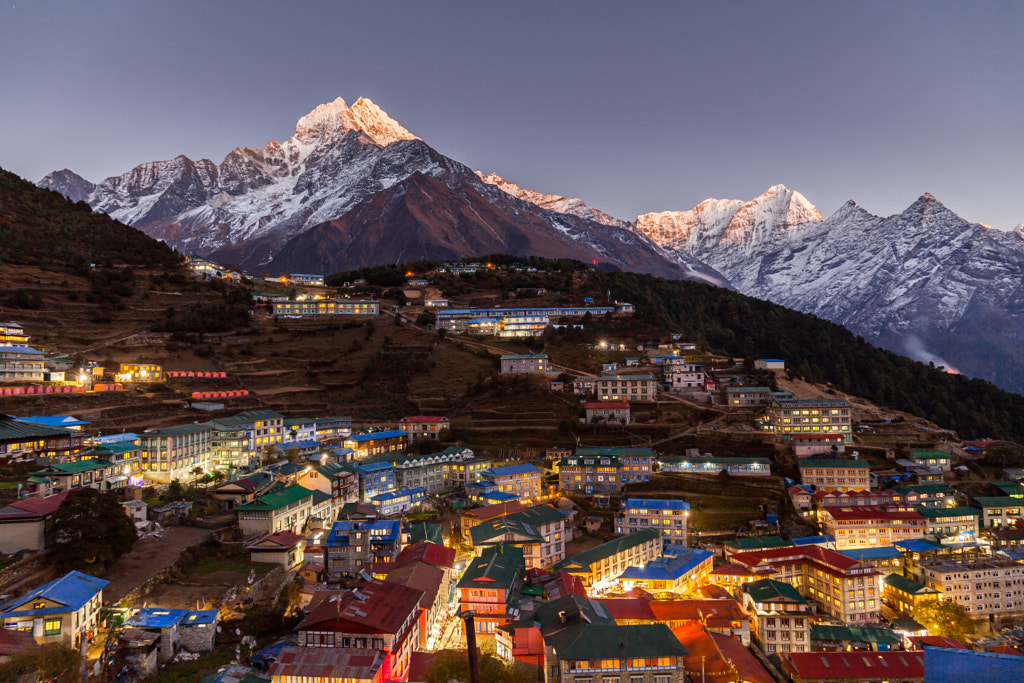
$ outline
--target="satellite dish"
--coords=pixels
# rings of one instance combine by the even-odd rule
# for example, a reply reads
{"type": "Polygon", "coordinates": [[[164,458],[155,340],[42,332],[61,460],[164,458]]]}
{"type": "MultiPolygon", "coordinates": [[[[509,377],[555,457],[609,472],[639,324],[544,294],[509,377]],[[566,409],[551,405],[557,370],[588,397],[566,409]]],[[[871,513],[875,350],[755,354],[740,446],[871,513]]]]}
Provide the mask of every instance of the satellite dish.
{"type": "Polygon", "coordinates": [[[216,628],[216,632],[219,633],[223,632],[222,631],[222,629],[220,625],[219,624],[216,628]]]}
{"type": "Polygon", "coordinates": [[[239,628],[236,628],[235,631],[236,635],[241,635],[241,632],[239,628]]]}

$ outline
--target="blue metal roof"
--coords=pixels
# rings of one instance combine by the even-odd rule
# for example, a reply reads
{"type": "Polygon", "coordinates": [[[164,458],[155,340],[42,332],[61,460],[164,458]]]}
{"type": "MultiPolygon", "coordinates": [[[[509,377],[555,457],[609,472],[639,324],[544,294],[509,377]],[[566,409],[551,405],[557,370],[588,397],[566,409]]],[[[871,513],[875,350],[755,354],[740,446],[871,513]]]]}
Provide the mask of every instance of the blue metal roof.
{"type": "Polygon", "coordinates": [[[834,536],[825,534],[827,535],[822,535],[796,538],[792,538],[791,541],[795,546],[814,545],[829,543],[835,543],[836,541],[834,536]]]}
{"type": "Polygon", "coordinates": [[[386,502],[405,496],[413,497],[418,493],[425,493],[426,489],[422,487],[417,487],[417,488],[397,490],[384,493],[373,496],[372,500],[376,502],[386,502]]]}
{"type": "Polygon", "coordinates": [[[511,465],[492,467],[481,472],[481,475],[496,476],[504,476],[516,474],[522,474],[540,472],[540,470],[531,464],[519,464],[515,465],[511,465]]]}
{"type": "Polygon", "coordinates": [[[622,503],[622,508],[637,508],[667,510],[690,510],[690,504],[680,500],[652,499],[631,498],[622,503]]]}
{"type": "Polygon", "coordinates": [[[93,442],[102,444],[117,443],[125,441],[135,442],[139,440],[139,435],[128,431],[127,433],[117,434],[97,437],[93,437],[93,442]]]}
{"type": "Polygon", "coordinates": [[[866,548],[840,551],[840,553],[846,556],[859,561],[878,559],[893,559],[903,557],[899,549],[893,546],[884,546],[875,548],[866,548]]]}
{"type": "Polygon", "coordinates": [[[40,598],[52,601],[64,606],[29,610],[18,611],[17,616],[39,616],[77,611],[106,586],[110,582],[76,571],[72,571],[64,576],[42,585],[21,597],[14,599],[3,606],[0,618],[6,616],[11,610],[40,598]]]}
{"type": "Polygon", "coordinates": [[[128,622],[127,621],[125,626],[141,628],[170,628],[179,624],[189,615],[190,611],[186,609],[143,608],[138,610],[128,622]]]}
{"type": "Polygon", "coordinates": [[[315,440],[305,440],[303,441],[294,441],[282,442],[280,446],[285,449],[296,448],[300,449],[309,448],[318,448],[320,444],[315,440]]]}
{"type": "Polygon", "coordinates": [[[893,546],[905,551],[916,552],[924,552],[933,551],[942,547],[942,546],[920,539],[909,539],[911,540],[894,542],[893,546]]]}
{"type": "Polygon", "coordinates": [[[29,416],[27,417],[16,417],[15,419],[19,421],[55,427],[62,427],[66,428],[76,426],[85,426],[91,423],[69,416],[29,416]]]}
{"type": "Polygon", "coordinates": [[[374,462],[372,463],[355,463],[355,468],[363,472],[367,472],[368,473],[394,469],[394,465],[389,462],[374,462]]]}
{"type": "Polygon", "coordinates": [[[673,581],[684,575],[712,557],[713,553],[702,549],[674,547],[670,549],[666,548],[662,556],[646,563],[644,567],[629,567],[620,575],[619,579],[644,580],[673,581]]]}
{"type": "Polygon", "coordinates": [[[389,430],[387,431],[378,432],[367,434],[353,435],[347,438],[346,440],[354,441],[358,443],[377,439],[398,437],[407,435],[404,431],[398,430],[389,430]]]}
{"type": "Polygon", "coordinates": [[[18,353],[40,355],[45,355],[45,353],[30,347],[24,346],[0,346],[0,353],[18,353]]]}
{"type": "Polygon", "coordinates": [[[185,626],[210,625],[215,624],[218,620],[219,610],[200,610],[190,612],[181,623],[185,626]]]}

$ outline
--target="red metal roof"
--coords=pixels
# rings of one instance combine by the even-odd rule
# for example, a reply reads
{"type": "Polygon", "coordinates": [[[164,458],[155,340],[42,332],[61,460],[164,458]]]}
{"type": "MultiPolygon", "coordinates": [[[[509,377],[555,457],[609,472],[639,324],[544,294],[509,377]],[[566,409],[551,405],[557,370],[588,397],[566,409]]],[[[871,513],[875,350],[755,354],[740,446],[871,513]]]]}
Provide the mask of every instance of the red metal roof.
{"type": "Polygon", "coordinates": [[[667,622],[685,621],[702,622],[712,628],[729,628],[734,621],[750,620],[750,616],[735,599],[687,599],[685,600],[658,600],[650,602],[650,608],[658,621],[667,622]]]}
{"type": "Polygon", "coordinates": [[[737,564],[728,563],[720,565],[712,570],[711,575],[752,576],[756,574],[748,568],[737,564]]]}
{"type": "Polygon", "coordinates": [[[304,540],[304,537],[289,531],[282,531],[258,540],[247,546],[247,549],[270,550],[264,546],[269,543],[280,547],[280,549],[289,549],[294,547],[304,540]]]}
{"type": "Polygon", "coordinates": [[[26,513],[26,516],[47,516],[56,512],[60,505],[68,495],[68,490],[57,494],[45,497],[40,497],[34,496],[13,502],[8,507],[15,508],[26,513]]]}
{"type": "Polygon", "coordinates": [[[531,507],[519,501],[513,501],[508,503],[500,503],[476,508],[462,512],[461,515],[467,517],[471,517],[485,521],[508,514],[511,514],[531,507]]]}
{"type": "Polygon", "coordinates": [[[701,680],[701,675],[706,683],[732,683],[739,681],[746,683],[775,683],[772,679],[745,647],[733,637],[710,633],[701,628],[685,626],[673,630],[673,634],[686,649],[688,654],[684,657],[685,667],[690,673],[691,680],[697,681],[701,680]]]}
{"type": "Polygon", "coordinates": [[[328,648],[285,646],[268,672],[276,680],[292,680],[288,677],[324,680],[374,680],[383,662],[382,652],[378,650],[346,648],[328,648]]]}
{"type": "Polygon", "coordinates": [[[731,563],[754,567],[761,563],[776,564],[784,564],[791,562],[813,561],[840,570],[847,570],[863,566],[859,561],[837,552],[815,545],[777,548],[733,554],[730,558],[731,563]]]}
{"type": "Polygon", "coordinates": [[[614,620],[648,621],[653,622],[656,618],[649,605],[649,601],[641,598],[607,598],[596,600],[605,607],[607,611],[614,620]]]}
{"type": "Polygon", "coordinates": [[[456,553],[455,549],[424,541],[419,541],[405,547],[391,564],[392,568],[416,562],[422,562],[439,567],[454,568],[456,553]]]}
{"type": "Polygon", "coordinates": [[[933,636],[919,636],[908,639],[920,650],[925,645],[956,649],[968,649],[959,641],[951,637],[933,636]]]}
{"type": "Polygon", "coordinates": [[[841,652],[777,653],[786,672],[802,679],[854,680],[903,680],[924,678],[924,656],[922,652],[894,652],[841,652]]]}
{"type": "Polygon", "coordinates": [[[311,630],[356,633],[384,633],[398,635],[402,626],[413,612],[418,612],[420,599],[424,593],[420,590],[395,584],[375,581],[371,583],[361,584],[356,589],[345,591],[325,591],[315,594],[306,618],[296,627],[296,631],[311,630]]]}
{"type": "Polygon", "coordinates": [[[828,507],[823,510],[835,520],[918,520],[924,522],[925,518],[915,510],[898,511],[894,510],[887,510],[881,506],[862,505],[847,507],[828,507]]]}
{"type": "Polygon", "coordinates": [[[987,652],[1009,655],[1024,657],[1024,653],[1023,653],[1016,649],[1007,645],[997,645],[986,649],[987,652]]]}

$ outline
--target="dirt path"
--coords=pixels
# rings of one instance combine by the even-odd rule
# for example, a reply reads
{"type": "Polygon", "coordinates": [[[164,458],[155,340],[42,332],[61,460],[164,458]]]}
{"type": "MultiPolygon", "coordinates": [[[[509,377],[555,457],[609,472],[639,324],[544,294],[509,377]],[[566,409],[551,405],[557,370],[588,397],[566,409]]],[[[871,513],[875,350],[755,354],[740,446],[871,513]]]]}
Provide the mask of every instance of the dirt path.
{"type": "Polygon", "coordinates": [[[137,542],[130,553],[120,558],[106,574],[105,578],[111,582],[103,591],[104,602],[112,604],[118,601],[132,590],[170,566],[185,548],[204,540],[211,534],[208,529],[179,526],[167,527],[163,538],[154,538],[142,539],[137,542]]]}

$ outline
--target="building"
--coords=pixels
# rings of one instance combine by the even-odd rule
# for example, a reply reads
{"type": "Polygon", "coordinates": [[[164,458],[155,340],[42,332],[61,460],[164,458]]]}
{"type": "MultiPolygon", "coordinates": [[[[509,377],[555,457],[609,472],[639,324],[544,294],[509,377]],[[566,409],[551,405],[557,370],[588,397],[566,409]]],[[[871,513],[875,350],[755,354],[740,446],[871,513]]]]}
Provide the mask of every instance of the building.
{"type": "Polygon", "coordinates": [[[836,538],[836,549],[840,551],[864,547],[890,546],[894,543],[922,537],[927,532],[928,521],[912,506],[902,505],[866,506],[850,507],[824,507],[818,509],[818,519],[824,530],[836,538]]]}
{"type": "Polygon", "coordinates": [[[287,277],[291,283],[296,284],[310,286],[318,286],[323,287],[325,283],[323,275],[313,274],[291,274],[287,277]]]}
{"type": "Polygon", "coordinates": [[[426,497],[426,489],[422,487],[416,487],[407,489],[401,489],[380,493],[370,498],[370,502],[377,506],[382,516],[392,516],[401,514],[420,505],[426,497]]]}
{"type": "Polygon", "coordinates": [[[67,491],[76,488],[91,488],[102,491],[128,487],[128,477],[121,474],[121,468],[108,461],[95,458],[91,459],[47,465],[34,472],[33,477],[45,477],[51,481],[51,490],[55,492],[67,491]]]}
{"type": "Polygon", "coordinates": [[[772,579],[763,579],[742,585],[740,589],[741,602],[745,610],[752,615],[753,638],[766,653],[783,652],[811,652],[810,630],[811,620],[814,610],[792,585],[772,579]]]}
{"type": "Polygon", "coordinates": [[[327,570],[334,577],[355,577],[365,565],[373,563],[388,563],[396,559],[402,549],[401,534],[401,524],[399,520],[379,520],[375,519],[357,520],[353,519],[335,522],[326,538],[321,540],[325,550],[327,570]]]}
{"type": "Polygon", "coordinates": [[[428,494],[465,486],[467,475],[471,483],[478,479],[478,474],[486,469],[490,462],[486,459],[477,458],[469,448],[451,447],[444,451],[434,454],[393,456],[395,486],[400,489],[423,487],[428,494]]]}
{"type": "Polygon", "coordinates": [[[943,599],[955,601],[975,616],[1012,614],[1019,615],[1024,609],[1024,565],[1015,561],[979,553],[958,556],[937,554],[929,559],[923,559],[917,567],[914,578],[928,587],[939,591],[943,599]]]}
{"type": "Polygon", "coordinates": [[[648,447],[581,447],[576,448],[575,455],[580,457],[589,456],[606,456],[616,458],[622,463],[622,468],[620,473],[621,481],[626,484],[636,482],[645,482],[650,480],[650,475],[654,472],[657,456],[654,450],[648,447]]]}
{"type": "Polygon", "coordinates": [[[544,319],[557,322],[561,318],[581,318],[589,313],[593,316],[612,314],[616,312],[616,307],[580,306],[569,307],[515,307],[495,308],[443,309],[437,311],[436,327],[456,333],[462,333],[469,329],[471,321],[478,321],[488,319],[503,321],[508,318],[544,319]]]}
{"type": "Polygon", "coordinates": [[[737,387],[726,387],[723,392],[726,405],[733,408],[744,407],[760,407],[768,404],[773,399],[772,390],[768,387],[756,387],[741,386],[737,387]]]}
{"type": "Polygon", "coordinates": [[[956,497],[949,485],[940,483],[934,483],[904,486],[896,486],[891,489],[894,493],[899,494],[906,503],[927,507],[952,507],[956,505],[956,497]]]}
{"type": "Polygon", "coordinates": [[[44,353],[28,346],[0,345],[0,382],[40,382],[44,380],[44,353]]]}
{"type": "Polygon", "coordinates": [[[384,580],[389,583],[395,583],[423,591],[420,603],[420,641],[417,650],[433,650],[442,634],[448,611],[455,595],[455,571],[454,566],[456,551],[434,543],[418,542],[404,548],[397,558],[391,563],[384,580]]]}
{"type": "Polygon", "coordinates": [[[817,491],[812,496],[814,504],[819,508],[834,507],[852,507],[868,505],[875,506],[895,505],[909,503],[905,496],[893,490],[855,490],[853,491],[817,491]]]}
{"type": "Polygon", "coordinates": [[[303,418],[291,418],[283,420],[284,434],[283,442],[294,441],[307,441],[311,440],[323,443],[333,442],[337,439],[350,435],[352,427],[352,417],[327,416],[325,417],[303,418]]]}
{"type": "Polygon", "coordinates": [[[981,526],[985,529],[1001,527],[1014,527],[1018,520],[1024,519],[1024,501],[1008,496],[1000,497],[977,497],[973,499],[973,506],[981,512],[981,526]]]}
{"type": "Polygon", "coordinates": [[[501,357],[500,366],[501,374],[545,373],[551,370],[547,354],[506,354],[501,357]]]}
{"type": "Polygon", "coordinates": [[[674,631],[681,628],[692,627],[699,624],[709,632],[736,638],[745,646],[750,644],[751,636],[751,616],[734,598],[720,599],[651,600],[647,603],[652,614],[652,620],[665,624],[674,631]]]}
{"type": "Polygon", "coordinates": [[[685,363],[670,363],[663,368],[664,385],[671,391],[684,392],[692,392],[703,391],[707,388],[708,380],[704,366],[699,364],[685,363]]]}
{"type": "Polygon", "coordinates": [[[625,534],[648,527],[659,529],[665,546],[687,546],[687,524],[690,505],[681,500],[631,498],[624,501],[615,522],[616,534],[625,534]]]}
{"type": "Polygon", "coordinates": [[[564,559],[565,547],[568,537],[566,526],[566,515],[548,504],[490,519],[474,526],[469,531],[469,539],[476,551],[477,556],[481,556],[489,547],[501,545],[521,548],[527,570],[538,568],[548,568],[564,559]]]}
{"type": "Polygon", "coordinates": [[[785,361],[782,359],[758,359],[754,361],[754,369],[773,370],[785,370],[785,361]]]}
{"type": "Polygon", "coordinates": [[[908,454],[908,458],[923,467],[936,468],[943,472],[947,472],[951,471],[951,456],[948,452],[937,450],[910,450],[908,454]]]}
{"type": "Polygon", "coordinates": [[[460,512],[460,530],[463,536],[468,538],[469,533],[472,528],[484,522],[527,509],[529,505],[517,499],[506,503],[499,503],[470,509],[460,512]]]}
{"type": "Polygon", "coordinates": [[[584,623],[552,632],[544,637],[545,647],[545,683],[582,683],[598,681],[641,681],[655,683],[686,683],[685,658],[687,652],[668,627],[662,624],[619,625],[612,623],[584,623]],[[610,649],[610,644],[618,644],[610,649]]]}
{"type": "Polygon", "coordinates": [[[473,559],[457,584],[461,611],[475,610],[474,627],[476,632],[491,634],[500,626],[513,620],[510,610],[511,606],[518,598],[526,572],[523,555],[518,548],[496,546],[489,549],[482,555],[473,559]]]}
{"type": "Polygon", "coordinates": [[[559,485],[563,491],[579,495],[620,496],[623,485],[621,473],[624,465],[615,456],[601,455],[583,456],[573,455],[558,461],[559,485]]]}
{"type": "Polygon", "coordinates": [[[927,507],[921,506],[918,511],[926,520],[926,533],[944,539],[952,539],[956,542],[975,541],[979,530],[979,511],[971,507],[927,507]]]}
{"type": "Polygon", "coordinates": [[[804,457],[814,455],[845,453],[845,439],[842,434],[817,433],[813,434],[795,434],[790,438],[795,454],[799,457],[804,457]]]}
{"type": "MultiPolygon", "coordinates": [[[[423,592],[411,587],[371,580],[346,591],[322,591],[315,594],[309,606],[307,615],[296,628],[299,648],[311,649],[328,648],[337,653],[339,647],[344,651],[374,650],[383,652],[385,670],[389,680],[403,681],[408,679],[412,652],[419,646],[420,602],[423,592]]],[[[281,678],[285,681],[305,680],[298,678],[281,678]]],[[[322,676],[321,671],[310,678],[322,676]]]]}
{"type": "Polygon", "coordinates": [[[983,538],[995,549],[1002,550],[1009,550],[1018,551],[1024,549],[1024,528],[1016,527],[994,527],[985,530],[982,534],[983,538]]]}
{"type": "Polygon", "coordinates": [[[277,301],[273,302],[274,315],[285,317],[306,317],[336,315],[369,316],[379,316],[379,302],[374,300],[332,299],[312,299],[303,301],[277,301]]]}
{"type": "Polygon", "coordinates": [[[23,325],[19,323],[9,321],[0,323],[0,344],[16,346],[26,346],[29,340],[29,336],[25,334],[23,325]]]}
{"type": "Polygon", "coordinates": [[[301,532],[312,513],[314,491],[296,484],[283,485],[277,484],[261,494],[255,496],[251,501],[237,505],[234,509],[240,530],[244,538],[278,533],[284,531],[301,532]]]}
{"type": "Polygon", "coordinates": [[[939,591],[900,574],[893,573],[883,578],[882,601],[897,613],[912,616],[914,610],[922,600],[933,600],[941,597],[939,591]]]}
{"type": "Polygon", "coordinates": [[[438,439],[450,433],[451,423],[449,418],[445,417],[423,416],[411,416],[402,418],[399,422],[399,429],[407,434],[411,440],[420,439],[438,439]]]}
{"type": "Polygon", "coordinates": [[[778,654],[783,674],[794,683],[839,683],[843,682],[858,683],[887,681],[891,683],[925,683],[924,652],[794,652],[778,654]]]}
{"type": "Polygon", "coordinates": [[[588,402],[585,407],[586,416],[584,420],[588,423],[616,423],[627,424],[631,422],[629,405],[627,401],[615,402],[610,401],[608,402],[588,402]]]}
{"type": "Polygon", "coordinates": [[[162,365],[150,363],[120,363],[118,367],[117,376],[117,380],[121,382],[161,382],[165,379],[162,365]]]}
{"type": "Polygon", "coordinates": [[[625,569],[618,578],[621,588],[628,591],[637,588],[651,591],[670,592],[680,594],[694,594],[700,587],[709,583],[714,554],[707,550],[674,546],[664,548],[662,555],[648,561],[642,565],[633,565],[625,569]]]}
{"type": "Polygon", "coordinates": [[[660,531],[652,526],[645,529],[633,531],[610,541],[583,551],[554,565],[551,569],[579,577],[585,587],[601,588],[611,585],[628,567],[641,566],[661,555],[663,544],[660,531]]]}
{"type": "Polygon", "coordinates": [[[103,589],[110,582],[76,571],[72,571],[4,604],[0,609],[0,618],[5,629],[30,633],[39,645],[58,643],[78,649],[84,636],[88,640],[98,631],[103,589]]]}
{"type": "Polygon", "coordinates": [[[595,383],[595,390],[599,401],[651,401],[656,399],[657,387],[655,378],[649,374],[602,374],[595,383]]]}
{"type": "Polygon", "coordinates": [[[894,546],[877,547],[854,549],[839,551],[844,555],[878,570],[881,575],[892,573],[903,574],[904,556],[902,552],[894,546]]]}
{"type": "Polygon", "coordinates": [[[812,545],[733,554],[729,561],[757,572],[768,568],[776,570],[775,579],[793,585],[803,597],[816,601],[822,611],[848,624],[876,621],[879,617],[881,605],[880,573],[871,566],[835,551],[812,545]]]}
{"type": "Polygon", "coordinates": [[[0,463],[12,464],[35,461],[37,457],[61,461],[74,458],[83,448],[83,433],[62,427],[55,427],[25,421],[0,414],[0,463]]]}
{"type": "Polygon", "coordinates": [[[735,539],[723,542],[723,553],[727,562],[731,556],[737,553],[759,551],[774,548],[784,548],[793,547],[795,544],[785,539],[778,535],[772,535],[762,536],[742,536],[735,539]]]}
{"type": "Polygon", "coordinates": [[[303,536],[287,531],[282,531],[262,538],[246,546],[250,554],[250,560],[255,563],[265,563],[282,565],[287,571],[302,565],[305,545],[305,540],[303,536]]]}
{"type": "Polygon", "coordinates": [[[247,670],[246,674],[235,679],[218,677],[214,683],[262,683],[265,679],[272,683],[285,683],[317,681],[317,683],[385,683],[385,652],[374,649],[309,648],[285,645],[277,654],[267,672],[269,679],[262,678],[260,674],[247,670]]]}
{"type": "Polygon", "coordinates": [[[383,454],[406,450],[410,436],[402,430],[389,430],[365,434],[352,435],[345,438],[342,445],[347,448],[351,448],[355,453],[355,459],[360,460],[383,454]]]}
{"type": "Polygon", "coordinates": [[[818,433],[841,434],[846,441],[851,440],[851,406],[847,401],[838,399],[791,399],[773,398],[767,412],[768,426],[771,431],[783,437],[783,441],[789,441],[794,434],[818,433]]]}
{"type": "Polygon", "coordinates": [[[43,497],[34,496],[18,500],[0,508],[0,553],[8,555],[25,550],[36,552],[43,550],[53,542],[54,532],[53,525],[50,521],[67,495],[67,491],[43,497]]]}
{"type": "Polygon", "coordinates": [[[670,456],[666,455],[658,457],[658,463],[661,470],[665,472],[675,472],[715,476],[724,470],[733,476],[771,476],[770,459],[761,457],[712,457],[670,456]]]}
{"type": "Polygon", "coordinates": [[[147,431],[139,435],[142,451],[140,466],[145,479],[161,483],[169,483],[174,480],[190,481],[211,470],[212,428],[206,425],[192,424],[147,431]]]}
{"type": "Polygon", "coordinates": [[[532,464],[519,464],[491,467],[479,472],[480,482],[496,486],[499,491],[515,495],[522,500],[536,500],[542,496],[543,472],[532,464]]]}
{"type": "Polygon", "coordinates": [[[799,467],[802,484],[816,487],[816,491],[841,491],[870,490],[870,466],[868,462],[859,460],[827,459],[806,459],[799,462],[799,467]]]}

